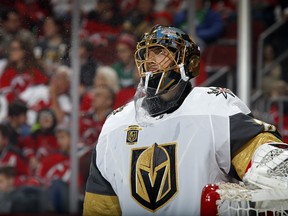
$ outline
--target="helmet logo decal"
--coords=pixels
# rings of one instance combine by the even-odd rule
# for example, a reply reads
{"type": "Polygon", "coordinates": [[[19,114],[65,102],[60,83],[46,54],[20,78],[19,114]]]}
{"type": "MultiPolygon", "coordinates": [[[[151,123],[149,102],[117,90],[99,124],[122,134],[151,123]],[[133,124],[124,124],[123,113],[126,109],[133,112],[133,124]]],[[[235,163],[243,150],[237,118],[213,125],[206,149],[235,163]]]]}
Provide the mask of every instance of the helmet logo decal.
{"type": "Polygon", "coordinates": [[[164,29],[160,32],[163,34],[164,34],[172,36],[177,36],[177,34],[175,30],[167,28],[164,29]]]}
{"type": "Polygon", "coordinates": [[[131,189],[131,193],[136,202],[149,211],[154,212],[165,205],[174,198],[178,191],[177,172],[176,143],[170,143],[158,145],[156,142],[152,146],[148,147],[132,149],[131,156],[131,179],[130,183],[131,189]]]}
{"type": "Polygon", "coordinates": [[[229,89],[225,88],[223,88],[219,87],[213,88],[212,87],[208,89],[212,90],[207,92],[209,94],[215,94],[215,96],[221,95],[220,94],[224,96],[224,97],[226,100],[229,94],[230,96],[235,97],[235,96],[229,89]]]}
{"type": "Polygon", "coordinates": [[[137,125],[131,125],[126,129],[124,130],[127,131],[126,140],[126,144],[129,145],[133,145],[137,144],[138,140],[139,131],[143,129],[137,125]]]}

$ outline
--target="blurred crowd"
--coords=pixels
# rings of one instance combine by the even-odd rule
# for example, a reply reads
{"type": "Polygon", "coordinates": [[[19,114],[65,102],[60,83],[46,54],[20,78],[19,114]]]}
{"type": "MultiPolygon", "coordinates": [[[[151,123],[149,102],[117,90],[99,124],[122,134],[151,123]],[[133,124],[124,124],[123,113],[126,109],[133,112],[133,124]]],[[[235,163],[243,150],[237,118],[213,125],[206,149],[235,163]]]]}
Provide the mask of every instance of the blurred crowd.
{"type": "MultiPolygon", "coordinates": [[[[0,213],[19,212],[51,212],[62,213],[68,211],[68,192],[70,176],[69,154],[71,141],[70,122],[72,107],[70,88],[73,73],[70,56],[71,42],[72,0],[1,0],[0,5],[0,140],[0,213]]],[[[112,111],[131,101],[135,93],[139,78],[134,60],[134,54],[137,42],[142,34],[157,24],[169,26],[174,25],[188,32],[187,19],[187,0],[82,0],[79,36],[80,40],[79,56],[80,60],[79,89],[80,98],[79,105],[79,132],[78,153],[80,170],[79,175],[79,191],[82,196],[89,169],[91,150],[95,145],[105,119],[112,111]]],[[[215,42],[223,35],[227,22],[236,16],[236,0],[208,1],[196,0],[196,29],[195,41],[201,45],[201,53],[210,44],[215,42]]],[[[272,17],[270,7],[274,9],[282,1],[255,1],[257,14],[267,27],[277,20],[277,15],[272,17]]],[[[195,80],[195,85],[199,85],[207,79],[204,60],[201,60],[201,75],[195,80]]],[[[270,74],[279,81],[282,72],[278,67],[270,74]]],[[[272,51],[267,48],[265,54],[268,62],[272,51]]],[[[81,195],[78,200],[81,204],[81,195]]]]}

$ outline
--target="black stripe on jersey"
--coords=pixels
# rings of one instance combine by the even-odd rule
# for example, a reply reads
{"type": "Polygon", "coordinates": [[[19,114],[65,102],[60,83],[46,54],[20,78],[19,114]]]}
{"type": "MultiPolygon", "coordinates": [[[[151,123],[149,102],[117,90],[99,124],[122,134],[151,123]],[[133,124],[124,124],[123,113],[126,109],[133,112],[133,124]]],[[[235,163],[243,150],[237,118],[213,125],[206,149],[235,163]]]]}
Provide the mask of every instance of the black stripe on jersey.
{"type": "Polygon", "coordinates": [[[114,196],[116,195],[112,187],[108,181],[103,177],[98,168],[96,164],[96,149],[94,148],[91,159],[90,169],[90,173],[86,184],[86,192],[87,192],[104,195],[114,196]]]}
{"type": "Polygon", "coordinates": [[[278,138],[281,139],[281,138],[280,134],[276,131],[271,131],[267,130],[264,126],[264,124],[261,124],[254,119],[252,115],[247,115],[243,113],[239,113],[232,116],[230,116],[230,136],[231,154],[231,158],[233,158],[238,150],[250,140],[257,135],[262,132],[270,132],[278,138]]]}

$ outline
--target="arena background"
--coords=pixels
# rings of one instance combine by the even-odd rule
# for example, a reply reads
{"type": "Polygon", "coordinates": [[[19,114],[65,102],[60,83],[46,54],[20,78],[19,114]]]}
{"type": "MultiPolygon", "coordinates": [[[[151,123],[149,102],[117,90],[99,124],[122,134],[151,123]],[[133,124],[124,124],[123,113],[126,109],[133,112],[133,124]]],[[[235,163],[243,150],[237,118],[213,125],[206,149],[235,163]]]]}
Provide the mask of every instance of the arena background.
{"type": "MultiPolygon", "coordinates": [[[[197,34],[196,5],[196,0],[164,0],[153,0],[156,17],[175,19],[177,13],[171,13],[185,10],[180,6],[186,1],[186,12],[184,30],[188,32],[199,44],[203,44],[203,51],[201,48],[201,55],[204,62],[203,67],[206,76],[201,82],[193,81],[194,85],[205,86],[216,86],[230,89],[242,99],[251,109],[254,115],[276,125],[287,141],[288,131],[287,113],[288,89],[287,84],[288,78],[287,74],[288,64],[287,21],[288,13],[287,2],[279,0],[263,0],[219,1],[213,0],[205,2],[214,10],[221,15],[224,21],[224,28],[220,35],[212,40],[203,41],[197,34]],[[281,66],[281,72],[275,85],[268,90],[263,88],[263,83],[272,76],[271,72],[277,66],[281,66]],[[268,61],[265,56],[265,51],[267,44],[271,44],[275,47],[273,59],[268,61]],[[174,6],[178,10],[171,10],[174,6]]],[[[85,0],[63,1],[63,11],[55,6],[57,1],[42,0],[10,1],[0,1],[1,13],[10,8],[16,8],[21,10],[22,26],[37,36],[41,34],[41,24],[43,19],[51,13],[64,21],[64,25],[70,48],[69,52],[72,74],[70,90],[71,102],[71,121],[68,128],[71,134],[70,167],[71,172],[69,188],[69,214],[76,214],[81,213],[81,201],[83,197],[78,186],[79,164],[77,153],[77,144],[79,140],[79,117],[80,113],[79,102],[80,98],[79,89],[81,64],[78,51],[82,40],[87,39],[93,42],[95,46],[94,58],[99,60],[105,65],[111,65],[117,58],[115,50],[117,38],[121,32],[121,24],[109,26],[109,33],[103,31],[96,28],[87,34],[85,27],[87,23],[85,19],[88,12],[94,10],[98,5],[106,1],[100,0],[85,0]],[[33,13],[33,6],[40,11],[33,13]],[[43,11],[41,15],[35,13],[43,11]]],[[[133,11],[141,1],[108,0],[113,3],[117,10],[121,10],[126,7],[133,11]]],[[[127,21],[128,12],[121,18],[127,21]]],[[[105,24],[102,28],[108,28],[105,24]]]]}

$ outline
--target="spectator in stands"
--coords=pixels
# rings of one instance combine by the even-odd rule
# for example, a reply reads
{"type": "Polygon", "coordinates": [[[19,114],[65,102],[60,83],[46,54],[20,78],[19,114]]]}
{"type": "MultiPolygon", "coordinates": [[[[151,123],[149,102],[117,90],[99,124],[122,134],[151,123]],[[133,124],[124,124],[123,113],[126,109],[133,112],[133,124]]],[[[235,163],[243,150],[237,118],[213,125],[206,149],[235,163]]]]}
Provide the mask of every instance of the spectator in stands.
{"type": "Polygon", "coordinates": [[[118,75],[120,86],[122,88],[126,87],[133,86],[135,85],[134,80],[134,74],[135,74],[137,70],[134,59],[134,54],[136,46],[136,40],[134,36],[130,34],[124,33],[119,36],[117,40],[116,47],[117,56],[118,60],[113,64],[113,68],[114,68],[118,75]]]}
{"type": "Polygon", "coordinates": [[[280,81],[276,82],[271,91],[270,96],[272,99],[276,99],[280,97],[286,97],[288,94],[288,86],[287,82],[283,80],[278,80],[280,81]]]}
{"type": "MultiPolygon", "coordinates": [[[[111,89],[115,95],[119,92],[120,88],[119,79],[117,73],[112,67],[108,66],[99,66],[97,69],[94,79],[93,87],[94,89],[100,87],[105,86],[111,89]]],[[[80,111],[84,113],[89,110],[90,106],[91,107],[93,95],[93,89],[90,91],[88,91],[84,93],[81,99],[80,110],[80,111]]]]}
{"type": "MultiPolygon", "coordinates": [[[[198,38],[198,43],[200,46],[202,51],[204,49],[205,45],[206,45],[213,42],[219,38],[222,34],[224,32],[225,24],[225,23],[221,16],[218,12],[213,10],[210,6],[210,3],[206,0],[196,0],[195,4],[196,14],[196,35],[198,38]]],[[[187,25],[187,15],[188,17],[187,5],[183,10],[177,13],[174,18],[174,24],[178,27],[187,31],[188,26],[187,25]]],[[[188,2],[183,2],[186,3],[188,2]]]]}
{"type": "MultiPolygon", "coordinates": [[[[2,216],[2,213],[9,214],[30,213],[41,213],[51,211],[49,201],[46,197],[45,191],[36,185],[32,185],[28,182],[24,185],[18,185],[17,181],[17,177],[15,174],[14,168],[9,166],[1,166],[0,169],[0,213],[2,216]]],[[[23,176],[18,177],[22,178],[23,176]]]]}
{"type": "Polygon", "coordinates": [[[135,35],[138,40],[142,35],[145,32],[151,27],[153,19],[154,8],[155,4],[155,0],[139,0],[137,5],[135,9],[130,11],[125,18],[123,22],[122,27],[124,31],[135,35]]]}
{"type": "Polygon", "coordinates": [[[120,25],[122,22],[122,17],[120,16],[120,12],[117,7],[116,0],[98,0],[96,5],[94,9],[84,16],[84,19],[81,26],[81,33],[82,37],[88,39],[95,40],[95,38],[99,38],[97,44],[105,43],[105,40],[110,37],[114,37],[119,34],[120,30],[120,25]]]}
{"type": "Polygon", "coordinates": [[[59,213],[68,212],[68,192],[69,170],[69,148],[70,142],[69,127],[62,128],[61,126],[57,128],[56,135],[59,146],[59,149],[51,154],[50,154],[43,158],[40,165],[37,170],[37,175],[41,177],[45,183],[44,184],[48,187],[51,194],[50,198],[52,201],[53,208],[55,212],[59,213]]]}
{"type": "Polygon", "coordinates": [[[80,64],[81,64],[80,71],[80,84],[84,86],[84,87],[88,89],[92,87],[93,87],[93,79],[94,79],[97,68],[97,67],[101,64],[97,62],[93,55],[94,55],[94,44],[87,40],[82,40],[80,44],[79,52],[80,64]]]}
{"type": "Polygon", "coordinates": [[[31,135],[26,138],[24,143],[23,152],[26,158],[29,158],[30,169],[33,173],[37,168],[42,159],[52,153],[58,150],[59,146],[57,142],[55,134],[55,130],[57,123],[56,118],[52,110],[48,109],[43,109],[38,112],[37,122],[32,126],[32,130],[31,135]]]}
{"type": "MultiPolygon", "coordinates": [[[[15,174],[13,168],[8,166],[2,166],[4,167],[0,167],[0,193],[4,193],[11,192],[14,188],[14,180],[15,174]]],[[[1,137],[2,143],[5,137],[1,137]]],[[[1,132],[0,135],[1,136],[2,136],[1,132]]]]}
{"type": "Polygon", "coordinates": [[[45,108],[50,108],[55,114],[58,123],[68,119],[71,110],[70,91],[70,86],[71,70],[68,66],[60,65],[56,69],[50,80],[49,85],[41,85],[29,87],[25,91],[20,94],[20,99],[26,103],[29,108],[28,122],[31,124],[35,123],[37,117],[37,113],[41,110],[45,108]]]}
{"type": "MultiPolygon", "coordinates": [[[[12,202],[13,192],[15,189],[14,185],[15,177],[15,173],[13,167],[5,166],[1,166],[0,169],[0,214],[6,213],[10,213],[11,211],[12,202]]],[[[1,129],[0,131],[0,136],[1,138],[1,129]]],[[[1,139],[0,138],[0,143],[1,143],[1,139]]]]}
{"type": "Polygon", "coordinates": [[[207,0],[197,0],[196,3],[196,17],[198,22],[196,28],[196,35],[206,43],[209,43],[214,41],[219,38],[222,34],[224,30],[225,24],[219,12],[213,10],[207,0]]]}
{"type": "Polygon", "coordinates": [[[63,21],[52,16],[49,16],[45,18],[43,25],[43,36],[39,38],[38,43],[34,50],[37,58],[41,59],[43,65],[47,74],[50,75],[54,72],[56,67],[64,63],[68,58],[67,49],[68,51],[68,45],[65,39],[64,34],[64,30],[63,32],[64,26],[63,21]]]}
{"type": "MultiPolygon", "coordinates": [[[[45,157],[42,161],[36,172],[44,181],[49,191],[51,201],[52,199],[53,208],[55,212],[60,213],[68,212],[69,195],[68,191],[71,174],[70,167],[70,147],[71,141],[69,124],[65,123],[57,125],[56,130],[56,135],[57,141],[59,145],[59,149],[45,157]]],[[[90,147],[79,148],[78,155],[80,160],[90,151],[90,147]]],[[[79,188],[81,188],[80,192],[84,193],[83,192],[84,186],[83,176],[79,172],[79,188]]]]}
{"type": "Polygon", "coordinates": [[[71,77],[71,73],[72,73],[70,68],[66,66],[59,66],[56,71],[54,75],[52,77],[49,86],[49,90],[50,106],[49,106],[51,109],[55,114],[57,122],[60,123],[69,119],[69,117],[71,110],[70,89],[71,77]]]}
{"type": "Polygon", "coordinates": [[[107,86],[112,89],[114,93],[117,93],[119,90],[120,89],[119,80],[117,73],[112,67],[108,66],[100,66],[97,70],[94,80],[94,87],[96,88],[102,86],[107,86]]]}
{"type": "Polygon", "coordinates": [[[264,74],[263,78],[262,89],[264,94],[266,95],[270,93],[273,88],[273,85],[275,85],[275,83],[281,79],[282,72],[282,68],[280,64],[277,64],[271,68],[273,61],[274,63],[276,52],[275,47],[271,44],[266,44],[264,47],[263,57],[264,69],[265,70],[269,70],[267,69],[272,68],[264,74]]]}
{"type": "MultiPolygon", "coordinates": [[[[87,91],[88,93],[91,88],[93,88],[93,82],[97,69],[102,63],[98,62],[94,56],[94,47],[93,43],[88,40],[84,39],[83,39],[80,44],[79,50],[80,66],[80,83],[79,87],[80,103],[80,111],[86,111],[90,108],[91,102],[91,98],[87,96],[87,91]]],[[[66,64],[71,65],[70,61],[66,64]]]]}
{"type": "Polygon", "coordinates": [[[277,80],[279,81],[275,82],[273,87],[269,95],[270,98],[272,102],[271,107],[270,105],[269,115],[272,119],[273,124],[274,124],[279,128],[282,130],[281,133],[283,137],[283,141],[288,142],[288,102],[284,99],[281,103],[281,98],[286,97],[287,97],[288,93],[288,83],[283,80],[277,80]]]}
{"type": "Polygon", "coordinates": [[[35,45],[36,41],[36,40],[32,33],[21,26],[21,22],[19,14],[17,10],[13,8],[7,10],[3,13],[1,18],[2,22],[2,24],[0,28],[0,58],[2,58],[6,56],[5,50],[7,50],[9,45],[12,40],[13,39],[19,37],[23,38],[24,41],[31,46],[35,45]]]}
{"type": "Polygon", "coordinates": [[[235,19],[235,18],[237,15],[237,0],[228,0],[214,1],[212,0],[211,3],[211,7],[213,10],[218,12],[221,16],[223,20],[225,20],[229,21],[229,19],[235,19]]]}
{"type": "Polygon", "coordinates": [[[5,93],[8,100],[10,102],[18,99],[20,93],[24,91],[28,86],[42,84],[48,84],[48,79],[41,67],[37,62],[33,54],[33,50],[29,43],[28,43],[22,38],[16,38],[11,41],[9,46],[8,53],[8,61],[6,66],[0,77],[0,90],[5,93]]]}
{"type": "Polygon", "coordinates": [[[37,35],[39,30],[39,26],[40,26],[42,20],[51,13],[51,10],[50,5],[47,0],[40,0],[42,1],[34,0],[16,0],[15,2],[15,6],[14,6],[18,11],[22,21],[22,25],[27,29],[29,29],[34,33],[32,34],[37,35]]]}
{"type": "Polygon", "coordinates": [[[11,132],[9,126],[6,125],[1,123],[0,126],[0,167],[7,166],[8,166],[12,167],[14,171],[17,176],[23,175],[27,175],[29,174],[28,161],[24,159],[21,153],[15,148],[11,145],[9,138],[11,138],[11,132]]]}
{"type": "Polygon", "coordinates": [[[112,89],[107,86],[100,86],[96,88],[95,88],[92,93],[92,99],[91,108],[85,113],[81,116],[80,121],[80,129],[81,139],[85,144],[93,146],[96,142],[101,131],[106,118],[112,111],[113,106],[114,102],[114,93],[112,89]]]}
{"type": "Polygon", "coordinates": [[[111,89],[107,86],[100,86],[93,90],[93,97],[92,104],[89,114],[93,115],[93,119],[99,122],[101,122],[105,121],[106,117],[113,111],[112,108],[112,106],[114,101],[114,97],[115,95],[112,89],[111,89]]]}
{"type": "Polygon", "coordinates": [[[7,121],[3,122],[7,127],[9,132],[9,138],[8,136],[9,141],[8,144],[18,152],[22,154],[22,145],[23,135],[27,132],[22,130],[26,127],[27,114],[27,108],[25,104],[21,102],[14,102],[10,104],[9,103],[7,121]]]}
{"type": "MultiPolygon", "coordinates": [[[[90,90],[83,93],[81,97],[80,106],[80,110],[83,114],[84,113],[90,109],[92,101],[93,95],[93,90],[94,89],[99,87],[106,86],[112,89],[113,93],[115,94],[119,91],[120,87],[117,73],[112,67],[108,66],[99,66],[97,69],[96,74],[94,78],[93,88],[90,90]]],[[[81,85],[80,87],[80,91],[83,91],[81,90],[81,85]]]]}

